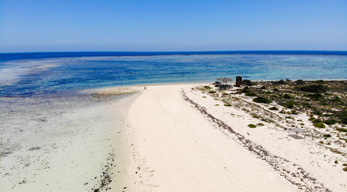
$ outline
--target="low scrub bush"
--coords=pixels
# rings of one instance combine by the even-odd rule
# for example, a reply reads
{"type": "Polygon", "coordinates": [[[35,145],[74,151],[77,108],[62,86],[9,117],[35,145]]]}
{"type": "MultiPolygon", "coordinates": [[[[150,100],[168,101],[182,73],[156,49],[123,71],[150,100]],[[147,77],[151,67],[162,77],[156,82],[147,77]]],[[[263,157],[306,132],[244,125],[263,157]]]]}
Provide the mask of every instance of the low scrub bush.
{"type": "Polygon", "coordinates": [[[255,84],[251,82],[251,80],[246,79],[242,81],[242,84],[249,86],[251,86],[255,84]]]}
{"type": "Polygon", "coordinates": [[[258,95],[258,97],[253,99],[254,102],[261,103],[272,103],[272,100],[264,97],[259,97],[258,95]]]}
{"type": "Polygon", "coordinates": [[[337,128],[336,130],[340,132],[347,132],[347,129],[343,128],[337,128]]]}
{"type": "Polygon", "coordinates": [[[256,128],[256,125],[252,124],[249,124],[248,127],[251,128],[256,128]]]}
{"type": "Polygon", "coordinates": [[[212,90],[207,93],[215,93],[217,92],[212,90]]]}
{"type": "Polygon", "coordinates": [[[288,101],[290,102],[282,103],[281,104],[282,106],[292,109],[294,106],[294,102],[292,101],[288,101]]]}
{"type": "Polygon", "coordinates": [[[309,85],[298,87],[297,89],[301,91],[315,93],[324,93],[328,90],[327,87],[326,87],[321,84],[312,84],[314,85],[309,85]]]}
{"type": "Polygon", "coordinates": [[[272,110],[278,110],[278,108],[276,107],[272,107],[268,109],[272,110]]]}
{"type": "Polygon", "coordinates": [[[286,99],[293,99],[293,96],[292,96],[288,94],[284,94],[282,97],[286,99]]]}
{"type": "Polygon", "coordinates": [[[328,138],[333,137],[329,134],[324,134],[323,136],[324,138],[328,138]]]}
{"type": "Polygon", "coordinates": [[[317,119],[313,120],[313,123],[320,123],[324,122],[320,119],[317,119]]]}
{"type": "Polygon", "coordinates": [[[314,100],[320,100],[324,99],[324,96],[323,95],[319,93],[314,93],[316,94],[309,94],[303,95],[310,98],[314,100]]]}
{"type": "Polygon", "coordinates": [[[313,125],[318,128],[325,128],[325,125],[322,123],[314,123],[313,125]]]}
{"type": "Polygon", "coordinates": [[[328,125],[332,125],[337,123],[338,122],[334,119],[327,119],[329,120],[325,120],[324,123],[328,125]]]}
{"type": "Polygon", "coordinates": [[[252,92],[249,92],[244,95],[248,96],[257,96],[257,94],[252,92]]]}
{"type": "Polygon", "coordinates": [[[347,124],[347,110],[343,110],[345,111],[338,112],[338,116],[341,120],[342,123],[347,124]]]}

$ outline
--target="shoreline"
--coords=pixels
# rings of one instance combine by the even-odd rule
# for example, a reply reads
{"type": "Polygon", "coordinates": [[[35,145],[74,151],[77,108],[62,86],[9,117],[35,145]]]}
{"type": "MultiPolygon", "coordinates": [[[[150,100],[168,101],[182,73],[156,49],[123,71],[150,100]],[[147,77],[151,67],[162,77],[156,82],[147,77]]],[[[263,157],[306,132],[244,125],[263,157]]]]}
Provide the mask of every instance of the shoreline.
{"type": "MultiPolygon", "coordinates": [[[[39,115],[33,115],[37,120],[35,125],[46,126],[47,131],[40,130],[29,124],[32,130],[18,134],[25,136],[28,141],[20,146],[19,151],[0,158],[2,169],[0,186],[11,185],[12,189],[8,188],[3,189],[14,191],[23,191],[40,187],[51,191],[78,190],[140,191],[144,190],[159,191],[277,191],[302,191],[316,189],[327,191],[342,191],[347,188],[343,183],[347,175],[331,161],[347,162],[347,158],[341,157],[318,144],[316,140],[304,139],[295,139],[290,133],[275,125],[268,123],[257,129],[248,129],[247,124],[260,121],[238,108],[223,105],[222,101],[208,93],[204,93],[195,88],[207,84],[203,83],[165,84],[141,86],[111,87],[85,90],[84,94],[89,94],[91,100],[82,100],[89,97],[76,98],[74,106],[57,104],[55,109],[46,112],[46,118],[39,115]],[[72,177],[70,182],[61,178],[61,167],[74,167],[76,173],[83,174],[87,170],[89,178],[83,177],[84,182],[72,177]],[[35,134],[43,137],[59,139],[59,143],[48,141],[35,144],[30,137],[35,134]],[[99,160],[85,164],[83,159],[72,157],[74,153],[81,153],[87,160],[91,154],[99,160]],[[12,163],[22,164],[23,161],[30,164],[14,172],[9,169],[12,163]],[[52,123],[69,123],[62,131],[53,129],[52,123]],[[190,104],[187,98],[214,117],[210,118],[190,104]],[[100,125],[85,122],[92,122],[86,118],[88,113],[100,125]],[[236,136],[227,131],[223,131],[223,127],[231,127],[236,136]],[[39,175],[46,174],[48,178],[42,178],[28,174],[28,169],[32,174],[39,175]],[[240,134],[248,145],[238,141],[240,134]],[[48,168],[40,167],[39,162],[45,162],[48,168]],[[49,178],[56,178],[58,183],[53,184],[49,178]],[[38,155],[42,154],[43,150],[47,153],[40,159],[38,155]],[[79,127],[79,131],[72,131],[74,127],[79,127]],[[304,156],[295,153],[299,149],[304,156]],[[53,159],[63,160],[59,163],[53,159]],[[337,178],[334,182],[330,178],[337,178]],[[269,187],[266,183],[273,183],[269,187]]],[[[252,102],[241,96],[239,102],[252,102]]],[[[12,137],[13,133],[8,132],[4,137],[12,137]]],[[[33,101],[38,98],[26,98],[33,101]]],[[[30,107],[29,111],[37,110],[30,107]]]]}

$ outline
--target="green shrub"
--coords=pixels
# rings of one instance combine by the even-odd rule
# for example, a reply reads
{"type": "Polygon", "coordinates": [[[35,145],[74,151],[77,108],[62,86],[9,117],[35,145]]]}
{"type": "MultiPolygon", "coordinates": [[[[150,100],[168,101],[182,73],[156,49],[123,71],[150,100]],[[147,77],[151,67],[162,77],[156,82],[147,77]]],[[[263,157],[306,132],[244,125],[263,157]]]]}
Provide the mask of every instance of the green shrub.
{"type": "Polygon", "coordinates": [[[293,101],[289,101],[289,102],[279,104],[281,105],[288,108],[292,109],[294,106],[294,102],[293,101]]]}
{"type": "Polygon", "coordinates": [[[347,132],[347,129],[343,128],[337,128],[336,130],[340,132],[347,132]]]}
{"type": "Polygon", "coordinates": [[[288,94],[284,94],[282,97],[286,99],[293,99],[293,96],[292,96],[288,94]]]}
{"type": "Polygon", "coordinates": [[[296,83],[294,84],[300,85],[304,84],[304,81],[302,80],[298,80],[294,82],[296,83]]]}
{"type": "Polygon", "coordinates": [[[299,113],[295,110],[293,110],[292,109],[291,114],[296,115],[299,113]]]}
{"type": "Polygon", "coordinates": [[[242,82],[242,84],[249,86],[252,86],[253,84],[251,81],[251,80],[244,79],[242,82]]]}
{"type": "Polygon", "coordinates": [[[347,167],[345,167],[344,166],[343,171],[347,172],[347,167]]]}
{"type": "Polygon", "coordinates": [[[264,124],[262,123],[258,123],[257,126],[264,126],[264,124]]]}
{"type": "Polygon", "coordinates": [[[315,119],[316,118],[312,117],[308,119],[311,121],[314,121],[315,119]]]}
{"type": "Polygon", "coordinates": [[[286,82],[282,79],[276,82],[274,83],[277,84],[286,84],[286,82]]]}
{"type": "Polygon", "coordinates": [[[315,119],[314,118],[313,123],[321,123],[324,122],[320,119],[315,119]]]}
{"type": "Polygon", "coordinates": [[[243,93],[250,93],[251,91],[247,88],[249,87],[247,87],[243,89],[242,92],[243,93]]]}
{"type": "Polygon", "coordinates": [[[325,128],[325,125],[322,123],[314,123],[313,125],[318,128],[325,128]]]}
{"type": "Polygon", "coordinates": [[[316,81],[315,82],[315,83],[319,84],[323,84],[327,83],[323,80],[318,80],[316,81]]]}
{"type": "Polygon", "coordinates": [[[252,92],[249,92],[244,95],[248,96],[257,96],[257,94],[252,92]]]}
{"type": "Polygon", "coordinates": [[[278,88],[274,88],[273,91],[279,91],[279,89],[278,88]]]}
{"type": "Polygon", "coordinates": [[[205,89],[212,89],[212,88],[208,86],[204,86],[205,89]]]}
{"type": "Polygon", "coordinates": [[[215,93],[217,92],[212,90],[207,93],[215,93]]]}
{"type": "Polygon", "coordinates": [[[259,97],[258,95],[258,97],[253,99],[254,102],[261,103],[272,103],[272,100],[264,97],[259,97]]]}
{"type": "Polygon", "coordinates": [[[272,107],[268,109],[272,110],[278,110],[278,108],[276,107],[272,107]]]}
{"type": "Polygon", "coordinates": [[[310,98],[314,100],[319,100],[324,99],[324,96],[323,95],[319,93],[314,93],[316,94],[309,94],[303,95],[310,98]]]}
{"type": "Polygon", "coordinates": [[[329,134],[324,134],[323,136],[324,138],[328,138],[333,137],[329,134]]]}
{"type": "Polygon", "coordinates": [[[326,87],[321,84],[315,84],[311,85],[308,85],[300,87],[297,89],[305,92],[318,93],[325,93],[327,91],[327,87],[326,87]]]}
{"type": "Polygon", "coordinates": [[[233,106],[231,104],[227,103],[225,103],[224,106],[229,106],[227,107],[233,106]]]}
{"type": "Polygon", "coordinates": [[[323,114],[320,110],[316,109],[314,109],[314,114],[319,115],[323,115],[323,114]]]}
{"type": "Polygon", "coordinates": [[[256,128],[256,125],[252,124],[249,124],[248,127],[251,128],[256,128]]]}
{"type": "Polygon", "coordinates": [[[342,123],[347,124],[347,110],[342,111],[338,112],[338,116],[341,120],[342,123]]]}
{"type": "Polygon", "coordinates": [[[305,107],[312,108],[312,106],[308,103],[303,103],[302,105],[305,107]]]}
{"type": "Polygon", "coordinates": [[[340,97],[336,96],[335,97],[335,98],[330,101],[337,102],[341,102],[342,101],[340,97]]]}
{"type": "Polygon", "coordinates": [[[325,120],[324,123],[328,125],[332,125],[337,123],[338,122],[334,119],[327,119],[329,120],[325,120]]]}
{"type": "Polygon", "coordinates": [[[266,89],[266,86],[262,86],[261,89],[266,89]]]}

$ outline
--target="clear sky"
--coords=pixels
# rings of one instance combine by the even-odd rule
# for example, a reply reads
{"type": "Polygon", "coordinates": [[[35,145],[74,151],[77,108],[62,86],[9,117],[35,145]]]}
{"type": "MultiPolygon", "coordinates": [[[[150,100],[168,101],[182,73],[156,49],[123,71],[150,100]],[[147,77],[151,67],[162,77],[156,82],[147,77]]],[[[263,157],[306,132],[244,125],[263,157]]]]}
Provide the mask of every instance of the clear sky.
{"type": "Polygon", "coordinates": [[[0,52],[75,51],[207,51],[230,50],[347,50],[347,0],[219,0],[88,0],[0,0],[0,52]]]}

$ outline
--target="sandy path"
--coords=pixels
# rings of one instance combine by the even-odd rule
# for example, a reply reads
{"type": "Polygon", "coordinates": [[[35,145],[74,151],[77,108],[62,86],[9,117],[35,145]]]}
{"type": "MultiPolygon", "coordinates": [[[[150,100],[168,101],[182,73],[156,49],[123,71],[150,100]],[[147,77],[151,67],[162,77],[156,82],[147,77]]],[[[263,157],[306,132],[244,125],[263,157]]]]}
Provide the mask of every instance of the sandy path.
{"type": "Polygon", "coordinates": [[[181,88],[188,85],[173,85],[169,86],[150,86],[138,97],[129,110],[128,128],[128,140],[131,153],[130,161],[133,166],[130,166],[128,183],[125,190],[134,191],[200,191],[297,191],[297,189],[273,171],[271,167],[264,162],[258,159],[252,154],[220,131],[216,129],[195,109],[191,107],[189,103],[184,100],[181,94],[181,88]]]}

